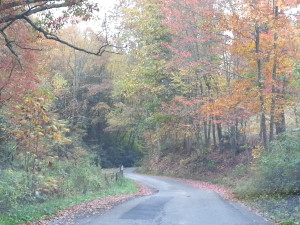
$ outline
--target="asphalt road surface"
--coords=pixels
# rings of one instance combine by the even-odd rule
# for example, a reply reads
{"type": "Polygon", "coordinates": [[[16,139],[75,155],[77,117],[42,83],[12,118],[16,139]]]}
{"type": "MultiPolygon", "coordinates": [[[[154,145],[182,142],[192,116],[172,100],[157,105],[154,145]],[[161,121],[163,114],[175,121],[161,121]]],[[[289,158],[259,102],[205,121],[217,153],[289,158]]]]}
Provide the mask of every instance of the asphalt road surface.
{"type": "Polygon", "coordinates": [[[129,178],[137,181],[159,191],[152,196],[145,196],[133,199],[115,207],[111,210],[102,215],[95,215],[83,218],[77,218],[75,224],[86,225],[270,225],[274,224],[266,221],[266,220],[238,204],[222,199],[215,191],[197,189],[175,179],[141,175],[133,173],[133,169],[125,169],[125,176],[129,178]]]}

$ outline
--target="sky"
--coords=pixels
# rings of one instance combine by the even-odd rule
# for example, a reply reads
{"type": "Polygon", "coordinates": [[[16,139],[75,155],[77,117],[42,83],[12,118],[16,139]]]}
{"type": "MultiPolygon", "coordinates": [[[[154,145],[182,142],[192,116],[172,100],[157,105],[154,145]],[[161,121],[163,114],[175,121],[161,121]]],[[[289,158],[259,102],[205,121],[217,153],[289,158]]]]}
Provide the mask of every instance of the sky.
{"type": "MultiPolygon", "coordinates": [[[[98,3],[98,5],[100,9],[99,13],[97,13],[97,16],[104,18],[106,12],[107,12],[112,9],[113,9],[114,5],[116,4],[118,0],[90,0],[91,2],[98,3]]],[[[79,25],[81,29],[84,29],[89,27],[96,31],[100,30],[99,27],[99,26],[101,22],[97,21],[91,21],[87,22],[84,22],[79,25]]]]}
{"type": "Polygon", "coordinates": [[[106,8],[110,8],[118,1],[116,0],[93,0],[91,1],[99,4],[99,6],[102,6],[106,8]]]}

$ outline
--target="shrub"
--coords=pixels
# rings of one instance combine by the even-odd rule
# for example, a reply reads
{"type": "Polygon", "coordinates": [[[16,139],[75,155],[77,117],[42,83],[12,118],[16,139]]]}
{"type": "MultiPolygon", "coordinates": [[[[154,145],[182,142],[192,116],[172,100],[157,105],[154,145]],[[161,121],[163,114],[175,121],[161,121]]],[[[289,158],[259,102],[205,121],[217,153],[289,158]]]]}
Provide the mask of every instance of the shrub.
{"type": "Polygon", "coordinates": [[[248,169],[249,171],[248,165],[242,164],[238,164],[232,172],[232,176],[237,177],[235,178],[240,178],[246,176],[248,173],[248,169]]]}
{"type": "Polygon", "coordinates": [[[277,141],[273,142],[270,148],[271,149],[269,152],[265,152],[259,160],[258,163],[256,188],[261,191],[265,193],[269,193],[288,194],[293,193],[300,192],[300,143],[299,136],[294,136],[286,134],[278,139],[277,141]]]}
{"type": "Polygon", "coordinates": [[[58,186],[59,193],[57,194],[64,196],[68,196],[90,192],[99,191],[105,188],[106,183],[99,167],[95,166],[83,161],[76,164],[68,161],[63,162],[58,162],[54,163],[52,167],[48,168],[45,173],[49,176],[55,177],[59,181],[57,186],[58,186]]]}
{"type": "Polygon", "coordinates": [[[247,181],[241,186],[237,187],[236,191],[239,196],[268,195],[286,195],[298,193],[300,192],[300,140],[298,135],[286,134],[281,136],[275,141],[271,143],[270,150],[262,153],[256,160],[253,165],[254,174],[253,174],[252,178],[247,181]]]}
{"type": "Polygon", "coordinates": [[[8,170],[0,170],[0,211],[5,211],[14,207],[20,204],[31,200],[31,193],[26,177],[26,173],[24,172],[15,171],[10,169],[8,170]]]}
{"type": "Polygon", "coordinates": [[[100,191],[104,187],[104,183],[105,183],[102,175],[100,169],[95,166],[88,165],[82,164],[83,165],[78,165],[74,167],[69,176],[67,179],[68,179],[70,183],[73,188],[73,191],[77,193],[84,193],[96,191],[100,191]]]}
{"type": "Polygon", "coordinates": [[[0,170],[0,212],[8,211],[16,207],[31,203],[41,202],[58,197],[72,197],[92,192],[99,192],[105,189],[107,185],[100,168],[91,164],[90,164],[88,160],[74,163],[69,161],[58,161],[53,163],[52,166],[46,166],[47,162],[41,162],[40,164],[39,171],[17,171],[10,169],[0,170]]]}

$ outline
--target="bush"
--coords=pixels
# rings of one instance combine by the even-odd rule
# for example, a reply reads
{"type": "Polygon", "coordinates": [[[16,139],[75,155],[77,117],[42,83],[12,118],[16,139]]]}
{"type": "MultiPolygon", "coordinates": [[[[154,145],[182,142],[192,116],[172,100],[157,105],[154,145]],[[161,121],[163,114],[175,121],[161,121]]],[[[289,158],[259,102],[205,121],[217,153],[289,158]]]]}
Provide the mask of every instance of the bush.
{"type": "Polygon", "coordinates": [[[84,193],[90,192],[99,191],[104,188],[105,181],[104,181],[103,177],[99,168],[95,166],[89,166],[82,164],[84,165],[77,165],[71,172],[69,176],[68,181],[71,185],[73,188],[72,192],[73,191],[76,193],[81,193],[86,194],[84,193]]]}
{"type": "Polygon", "coordinates": [[[248,173],[249,168],[248,167],[250,166],[243,164],[238,164],[234,169],[232,172],[232,176],[237,177],[235,178],[240,178],[245,177],[248,173]]]}
{"type": "Polygon", "coordinates": [[[100,168],[90,164],[88,160],[79,162],[61,161],[54,162],[51,166],[45,166],[47,162],[40,162],[43,166],[39,167],[39,171],[31,171],[27,172],[23,171],[17,171],[10,169],[0,170],[0,212],[8,211],[15,207],[24,205],[30,203],[34,203],[41,202],[58,197],[72,197],[92,192],[99,192],[105,189],[107,185],[100,168]]]}
{"type": "Polygon", "coordinates": [[[12,208],[17,206],[17,205],[31,200],[31,193],[26,177],[26,173],[24,172],[14,171],[10,169],[8,170],[0,170],[0,211],[5,211],[12,208]]]}
{"type": "Polygon", "coordinates": [[[59,195],[64,196],[68,196],[80,194],[90,192],[100,191],[100,190],[105,188],[106,183],[103,175],[100,168],[83,161],[76,164],[68,161],[63,162],[59,162],[53,163],[53,166],[47,169],[45,173],[49,176],[54,177],[61,182],[57,184],[59,195]]]}
{"type": "Polygon", "coordinates": [[[7,130],[10,130],[10,126],[7,122],[6,118],[0,113],[0,137],[2,137],[0,140],[0,169],[11,167],[16,150],[17,146],[17,144],[14,140],[14,139],[10,137],[9,133],[7,133],[7,130]]]}
{"type": "Polygon", "coordinates": [[[300,192],[300,142],[299,135],[295,135],[285,134],[272,143],[270,147],[270,151],[263,152],[261,156],[254,162],[253,167],[254,173],[251,179],[250,179],[236,189],[236,191],[239,196],[268,195],[278,195],[276,196],[284,195],[295,194],[300,192]]]}
{"type": "Polygon", "coordinates": [[[289,194],[294,193],[300,193],[300,141],[299,136],[285,135],[281,137],[270,146],[271,151],[264,153],[258,162],[256,188],[260,191],[267,193],[289,194]]]}

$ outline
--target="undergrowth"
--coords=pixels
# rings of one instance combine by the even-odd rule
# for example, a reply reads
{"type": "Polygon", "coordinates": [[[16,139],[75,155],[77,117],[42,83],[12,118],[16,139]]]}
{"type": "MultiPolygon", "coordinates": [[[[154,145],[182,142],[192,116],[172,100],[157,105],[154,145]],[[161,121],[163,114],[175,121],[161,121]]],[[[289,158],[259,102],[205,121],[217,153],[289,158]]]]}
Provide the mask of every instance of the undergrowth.
{"type": "Polygon", "coordinates": [[[283,225],[300,225],[300,144],[299,135],[284,134],[270,145],[269,151],[258,151],[259,148],[254,149],[254,159],[251,164],[245,165],[240,164],[228,173],[211,180],[212,181],[230,188],[234,193],[236,197],[240,199],[247,205],[256,208],[268,218],[277,222],[283,225]]]}
{"type": "Polygon", "coordinates": [[[56,214],[60,210],[68,208],[81,203],[92,201],[92,200],[109,196],[124,194],[129,194],[137,192],[138,188],[136,184],[132,181],[127,179],[122,179],[111,186],[101,191],[78,195],[79,196],[64,198],[58,198],[54,199],[38,204],[22,206],[17,207],[8,212],[0,214],[0,225],[13,225],[22,224],[27,222],[31,222],[42,218],[46,216],[52,216],[56,214]]]}

